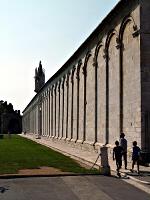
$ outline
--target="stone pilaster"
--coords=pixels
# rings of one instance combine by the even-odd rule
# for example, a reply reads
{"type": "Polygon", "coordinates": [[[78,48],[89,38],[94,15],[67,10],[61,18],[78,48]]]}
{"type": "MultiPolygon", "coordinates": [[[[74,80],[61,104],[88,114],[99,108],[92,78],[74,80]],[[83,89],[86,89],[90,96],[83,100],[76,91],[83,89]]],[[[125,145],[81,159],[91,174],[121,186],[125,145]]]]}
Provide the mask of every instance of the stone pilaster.
{"type": "Polygon", "coordinates": [[[92,144],[94,144],[96,139],[95,138],[95,70],[93,67],[93,61],[92,52],[88,52],[86,56],[85,62],[86,74],[86,79],[84,85],[85,89],[84,108],[85,117],[84,115],[84,128],[85,126],[84,135],[85,135],[83,139],[89,143],[92,144]]]}
{"type": "Polygon", "coordinates": [[[55,98],[54,102],[55,100],[54,105],[54,117],[55,115],[54,122],[54,128],[55,126],[54,130],[55,128],[54,132],[54,136],[57,137],[57,114],[58,116],[57,109],[57,105],[58,107],[57,102],[57,82],[55,85],[55,91],[54,89],[55,95],[55,96],[54,100],[55,98]]]}
{"type": "Polygon", "coordinates": [[[64,129],[65,130],[64,126],[65,120],[65,113],[64,115],[65,109],[65,81],[66,77],[64,74],[62,82],[62,135],[61,133],[62,136],[60,137],[64,138],[65,133],[64,129]]]}
{"type": "Polygon", "coordinates": [[[44,136],[46,136],[46,94],[44,94],[44,136]]]}
{"type": "Polygon", "coordinates": [[[42,133],[42,96],[39,96],[38,109],[38,136],[41,137],[42,133]]]}
{"type": "Polygon", "coordinates": [[[53,137],[54,133],[53,134],[54,128],[53,129],[54,118],[54,114],[53,109],[54,111],[53,107],[54,97],[54,86],[52,86],[51,91],[51,137],[53,137]]]}
{"type": "Polygon", "coordinates": [[[50,115],[49,110],[49,89],[48,87],[47,96],[47,137],[49,137],[49,113],[50,115]]]}
{"type": "Polygon", "coordinates": [[[106,92],[106,68],[104,67],[105,65],[105,60],[103,56],[103,53],[104,49],[103,45],[101,45],[98,50],[97,55],[97,89],[97,125],[98,123],[97,132],[97,142],[100,143],[105,144],[105,140],[106,126],[106,92]]]}
{"type": "Polygon", "coordinates": [[[48,104],[48,100],[47,91],[46,92],[46,97],[45,104],[45,108],[46,122],[46,138],[48,135],[48,106],[47,108],[48,104]]]}
{"type": "Polygon", "coordinates": [[[74,109],[74,78],[75,68],[76,70],[75,66],[74,66],[71,72],[71,80],[70,78],[71,82],[71,101],[70,99],[71,103],[71,117],[70,115],[71,121],[70,119],[71,127],[71,131],[70,129],[71,133],[71,134],[70,138],[73,139],[73,126],[74,122],[73,124],[74,109]]]}
{"type": "Polygon", "coordinates": [[[106,119],[105,121],[106,125],[105,140],[105,144],[108,144],[109,142],[109,60],[108,49],[108,45],[105,45],[104,53],[105,63],[106,61],[105,65],[106,73],[105,71],[106,75],[106,119]]]}
{"type": "Polygon", "coordinates": [[[84,77],[83,70],[83,66],[82,64],[79,76],[80,79],[78,80],[80,80],[79,85],[79,113],[78,118],[79,116],[78,120],[79,119],[78,123],[79,127],[78,134],[78,142],[83,142],[84,126],[84,77]]]}
{"type": "Polygon", "coordinates": [[[68,85],[68,127],[67,136],[68,140],[71,140],[71,128],[72,120],[71,116],[72,102],[72,92],[71,77],[71,72],[69,72],[68,85]]]}
{"type": "Polygon", "coordinates": [[[44,136],[44,96],[42,94],[42,136],[44,136]]]}
{"type": "Polygon", "coordinates": [[[58,134],[57,132],[57,137],[60,138],[60,123],[61,125],[60,120],[60,109],[61,111],[60,106],[60,99],[61,101],[60,96],[60,90],[61,84],[61,80],[59,80],[58,87],[58,98],[56,99],[58,99],[57,103],[58,107],[57,111],[58,113],[58,132],[57,130],[58,134]]]}
{"type": "Polygon", "coordinates": [[[76,73],[77,85],[77,119],[76,117],[77,121],[77,128],[76,141],[79,139],[79,110],[80,100],[79,102],[80,94],[80,90],[79,92],[80,86],[80,69],[82,64],[82,60],[80,60],[79,59],[76,73]]]}
{"type": "Polygon", "coordinates": [[[95,139],[94,143],[98,142],[98,129],[97,131],[98,127],[98,123],[97,125],[98,119],[98,79],[97,75],[98,75],[97,71],[98,65],[97,61],[97,57],[94,57],[93,60],[93,66],[95,70],[95,120],[94,118],[95,124],[95,139]]]}
{"type": "Polygon", "coordinates": [[[66,78],[66,106],[65,110],[66,114],[66,129],[65,132],[66,130],[66,134],[65,138],[68,138],[68,115],[69,101],[69,78],[70,74],[68,71],[66,78]]]}
{"type": "Polygon", "coordinates": [[[115,141],[119,138],[120,132],[120,122],[119,118],[120,114],[120,79],[119,60],[119,51],[117,47],[116,49],[118,38],[118,34],[117,32],[113,32],[109,39],[107,50],[108,54],[107,58],[108,60],[108,84],[108,131],[108,142],[112,144],[115,141]]]}

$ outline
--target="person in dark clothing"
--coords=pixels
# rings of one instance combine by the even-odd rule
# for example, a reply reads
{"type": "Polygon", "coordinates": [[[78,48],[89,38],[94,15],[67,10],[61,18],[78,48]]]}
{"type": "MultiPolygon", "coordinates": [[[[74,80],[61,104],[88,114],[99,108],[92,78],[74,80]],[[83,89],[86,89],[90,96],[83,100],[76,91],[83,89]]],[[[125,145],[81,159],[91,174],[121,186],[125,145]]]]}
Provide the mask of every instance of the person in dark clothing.
{"type": "Polygon", "coordinates": [[[137,172],[139,175],[139,166],[140,152],[141,151],[139,147],[137,146],[137,142],[135,141],[134,140],[133,145],[132,159],[132,167],[131,172],[133,172],[134,166],[136,162],[137,164],[137,172]]]}
{"type": "Polygon", "coordinates": [[[117,172],[117,174],[120,178],[121,176],[119,170],[120,170],[122,163],[122,155],[123,149],[120,145],[119,147],[119,143],[117,140],[115,143],[116,146],[113,148],[113,160],[116,160],[117,172]]]}
{"type": "Polygon", "coordinates": [[[125,134],[122,132],[120,135],[120,145],[123,149],[122,156],[124,160],[125,168],[126,170],[127,168],[127,140],[123,137],[125,137],[125,134]]]}

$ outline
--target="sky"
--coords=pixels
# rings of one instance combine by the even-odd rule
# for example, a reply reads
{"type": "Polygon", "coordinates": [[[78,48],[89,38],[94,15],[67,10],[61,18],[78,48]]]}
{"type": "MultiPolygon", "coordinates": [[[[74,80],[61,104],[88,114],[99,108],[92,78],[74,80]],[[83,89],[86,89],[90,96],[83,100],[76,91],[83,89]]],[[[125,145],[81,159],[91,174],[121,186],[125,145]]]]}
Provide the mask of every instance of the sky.
{"type": "Polygon", "coordinates": [[[35,68],[38,67],[40,59],[42,62],[43,68],[45,69],[46,81],[64,64],[75,51],[86,39],[110,11],[118,2],[118,0],[0,0],[0,100],[3,100],[13,104],[15,110],[23,110],[34,96],[35,95],[34,88],[34,78],[35,68]]]}

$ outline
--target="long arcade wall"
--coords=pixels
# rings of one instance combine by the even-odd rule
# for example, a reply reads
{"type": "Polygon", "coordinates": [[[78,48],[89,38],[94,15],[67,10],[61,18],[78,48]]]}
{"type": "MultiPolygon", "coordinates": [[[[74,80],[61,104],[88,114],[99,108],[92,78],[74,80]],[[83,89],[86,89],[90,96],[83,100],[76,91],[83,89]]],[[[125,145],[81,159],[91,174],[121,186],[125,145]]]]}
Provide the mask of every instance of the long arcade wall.
{"type": "Polygon", "coordinates": [[[26,133],[31,133],[56,140],[82,146],[82,148],[93,147],[104,144],[113,145],[115,140],[119,139],[120,131],[124,132],[128,141],[128,146],[132,147],[132,141],[136,140],[143,149],[145,148],[145,143],[140,144],[142,139],[141,124],[141,65],[140,42],[140,36],[139,32],[140,26],[140,6],[137,0],[127,1],[121,0],[116,6],[73,55],[44,86],[36,96],[32,99],[23,112],[23,128],[26,133]]]}

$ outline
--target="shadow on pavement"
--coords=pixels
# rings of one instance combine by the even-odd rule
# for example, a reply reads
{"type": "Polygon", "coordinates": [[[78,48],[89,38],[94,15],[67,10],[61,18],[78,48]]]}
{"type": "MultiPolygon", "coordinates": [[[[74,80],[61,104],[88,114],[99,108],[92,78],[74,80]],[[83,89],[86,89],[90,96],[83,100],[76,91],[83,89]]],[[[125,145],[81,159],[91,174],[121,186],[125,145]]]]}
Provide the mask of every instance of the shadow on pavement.
{"type": "Polygon", "coordinates": [[[4,193],[7,189],[8,191],[8,189],[4,187],[0,187],[0,193],[4,193]]]}

